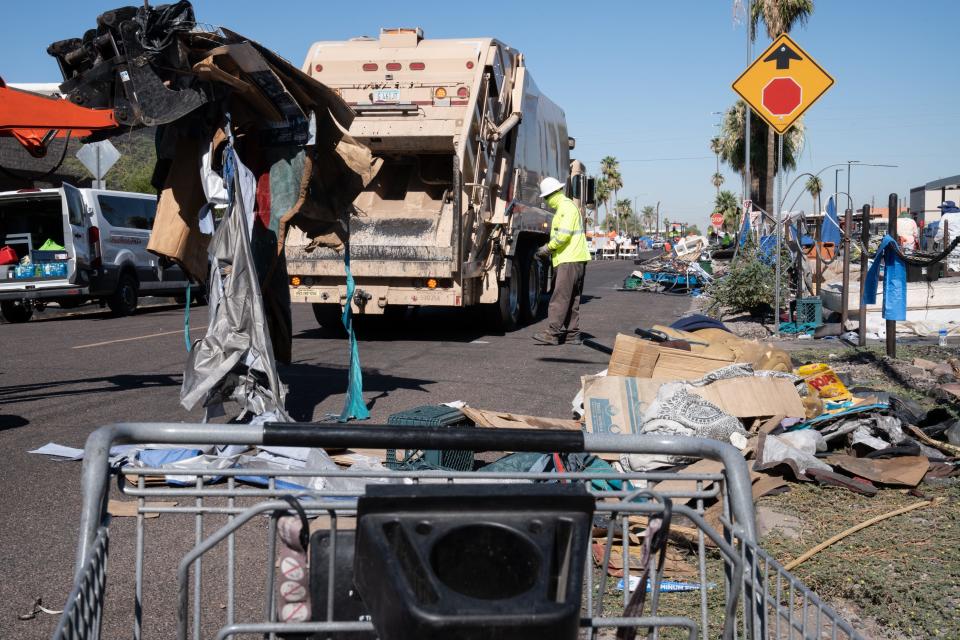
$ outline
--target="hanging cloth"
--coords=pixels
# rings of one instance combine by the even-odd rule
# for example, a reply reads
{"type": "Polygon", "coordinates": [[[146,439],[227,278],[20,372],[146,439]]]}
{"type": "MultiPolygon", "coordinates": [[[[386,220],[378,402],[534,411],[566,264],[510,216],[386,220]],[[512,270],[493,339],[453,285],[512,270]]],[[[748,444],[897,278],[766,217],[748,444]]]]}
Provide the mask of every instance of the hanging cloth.
{"type": "Polygon", "coordinates": [[[863,304],[875,304],[879,282],[879,270],[881,265],[885,265],[884,275],[882,317],[886,320],[906,321],[907,299],[907,282],[906,265],[897,248],[897,241],[889,235],[885,235],[867,274],[866,282],[862,283],[863,297],[863,304]]]}
{"type": "Polygon", "coordinates": [[[362,374],[359,356],[358,345],[352,323],[352,301],[355,289],[355,282],[351,273],[349,231],[348,239],[345,244],[344,261],[347,285],[346,302],[342,315],[342,322],[348,334],[349,339],[350,359],[347,393],[343,410],[338,418],[339,422],[346,422],[353,418],[362,420],[370,418],[370,413],[363,400],[362,389],[362,374]]]}

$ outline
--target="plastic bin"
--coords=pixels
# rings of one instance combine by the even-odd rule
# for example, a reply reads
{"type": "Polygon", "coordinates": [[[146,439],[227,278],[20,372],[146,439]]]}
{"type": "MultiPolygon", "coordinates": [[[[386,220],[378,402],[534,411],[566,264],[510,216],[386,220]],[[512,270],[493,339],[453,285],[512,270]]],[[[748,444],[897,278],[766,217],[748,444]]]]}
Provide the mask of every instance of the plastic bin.
{"type": "MultiPolygon", "coordinates": [[[[472,470],[474,461],[473,451],[437,450],[406,450],[400,457],[395,449],[387,449],[386,454],[386,464],[389,469],[429,469],[465,471],[472,470]]],[[[387,425],[422,427],[465,427],[469,425],[468,421],[460,410],[442,405],[426,405],[388,416],[387,425]]]]}

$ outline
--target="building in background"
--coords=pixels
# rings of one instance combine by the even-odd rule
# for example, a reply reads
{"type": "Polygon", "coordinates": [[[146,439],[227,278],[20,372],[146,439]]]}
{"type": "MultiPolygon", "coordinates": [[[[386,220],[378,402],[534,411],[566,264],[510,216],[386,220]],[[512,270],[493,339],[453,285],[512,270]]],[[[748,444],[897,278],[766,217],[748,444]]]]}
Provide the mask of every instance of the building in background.
{"type": "Polygon", "coordinates": [[[941,213],[939,207],[943,201],[960,201],[960,175],[955,175],[950,177],[939,179],[911,189],[910,194],[909,209],[910,213],[922,226],[928,223],[939,220],[941,213]]]}

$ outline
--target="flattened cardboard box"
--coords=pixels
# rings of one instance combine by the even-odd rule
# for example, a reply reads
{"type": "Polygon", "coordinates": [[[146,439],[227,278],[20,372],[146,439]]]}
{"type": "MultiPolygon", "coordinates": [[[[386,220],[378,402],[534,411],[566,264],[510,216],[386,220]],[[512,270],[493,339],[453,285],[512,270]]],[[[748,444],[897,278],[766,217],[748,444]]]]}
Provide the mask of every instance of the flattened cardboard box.
{"type": "MultiPolygon", "coordinates": [[[[642,434],[643,414],[655,399],[661,386],[671,380],[617,376],[589,376],[582,378],[586,428],[588,432],[600,434],[642,434]]],[[[703,387],[688,387],[690,391],[711,402],[727,413],[739,418],[752,418],[776,415],[804,418],[805,412],[799,393],[789,380],[769,377],[743,377],[716,381],[703,387]]]]}
{"type": "Polygon", "coordinates": [[[661,347],[652,342],[618,333],[607,371],[610,376],[631,376],[641,378],[656,378],[666,380],[688,380],[697,379],[710,372],[733,363],[733,358],[723,358],[676,349],[661,347]]]}

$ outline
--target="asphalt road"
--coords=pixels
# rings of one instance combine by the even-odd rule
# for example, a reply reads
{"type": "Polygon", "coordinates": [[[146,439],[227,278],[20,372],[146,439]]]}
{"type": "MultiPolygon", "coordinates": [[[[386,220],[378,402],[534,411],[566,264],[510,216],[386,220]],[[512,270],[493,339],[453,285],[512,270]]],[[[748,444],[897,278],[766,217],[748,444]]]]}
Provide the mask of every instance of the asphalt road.
{"type": "MultiPolygon", "coordinates": [[[[179,404],[179,390],[185,358],[182,307],[159,304],[128,318],[113,318],[97,309],[41,314],[27,324],[0,326],[0,465],[2,519],[0,523],[0,638],[48,638],[57,617],[41,613],[35,620],[19,621],[17,615],[30,610],[36,597],[42,598],[44,606],[60,610],[70,589],[78,525],[80,462],[61,462],[26,452],[50,442],[82,448],[86,435],[100,425],[118,421],[199,421],[201,410],[186,411],[179,404]]],[[[530,338],[546,321],[508,334],[490,334],[476,315],[440,309],[409,314],[401,322],[374,318],[359,325],[365,396],[375,422],[384,422],[390,414],[420,405],[462,400],[475,407],[562,418],[570,417],[570,401],[579,389],[579,377],[606,368],[606,356],[585,346],[541,346],[530,338]]],[[[343,340],[324,337],[307,305],[294,305],[294,363],[281,369],[281,378],[289,385],[288,410],[297,421],[318,420],[343,408],[349,350],[343,340]]],[[[671,322],[690,308],[690,298],[615,290],[634,267],[631,261],[594,262],[588,269],[582,308],[582,329],[609,345],[618,332],[632,333],[634,327],[671,322]]],[[[167,515],[148,521],[146,580],[144,603],[145,639],[173,636],[174,568],[193,539],[192,517],[167,515]]],[[[111,525],[110,578],[104,622],[105,638],[129,637],[132,622],[134,518],[116,518],[111,525]]],[[[238,539],[238,581],[255,586],[239,593],[238,618],[251,621],[260,609],[265,548],[256,526],[238,539]]],[[[207,322],[205,306],[192,309],[191,326],[195,336],[202,333],[207,322]]],[[[210,598],[210,621],[223,605],[221,592],[210,598]]],[[[222,575],[223,567],[213,562],[204,565],[204,577],[222,575]]]]}

